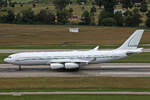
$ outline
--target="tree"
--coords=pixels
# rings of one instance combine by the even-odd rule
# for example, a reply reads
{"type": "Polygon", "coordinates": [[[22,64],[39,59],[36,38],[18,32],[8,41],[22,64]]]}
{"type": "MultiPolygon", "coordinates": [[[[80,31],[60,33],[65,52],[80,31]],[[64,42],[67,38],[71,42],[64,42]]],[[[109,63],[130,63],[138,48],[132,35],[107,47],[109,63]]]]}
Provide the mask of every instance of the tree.
{"type": "Polygon", "coordinates": [[[126,16],[125,17],[125,25],[128,26],[136,27],[140,25],[139,24],[142,22],[141,18],[142,16],[140,14],[138,9],[134,9],[133,11],[126,16]]]}
{"type": "Polygon", "coordinates": [[[85,11],[84,11],[81,17],[81,21],[83,22],[80,22],[84,25],[89,25],[91,22],[91,20],[89,12],[87,10],[85,11]]]}
{"type": "Polygon", "coordinates": [[[114,14],[114,18],[116,21],[116,25],[119,26],[123,26],[123,19],[122,12],[119,11],[114,14]]]}
{"type": "Polygon", "coordinates": [[[104,0],[103,3],[105,11],[111,13],[113,16],[114,12],[114,6],[116,5],[116,1],[114,0],[104,0]]]}
{"type": "Polygon", "coordinates": [[[5,0],[0,0],[0,7],[6,6],[7,4],[5,0]]]}
{"type": "Polygon", "coordinates": [[[126,16],[132,16],[132,11],[127,10],[124,14],[126,16]]]}
{"type": "Polygon", "coordinates": [[[68,12],[70,11],[65,9],[62,11],[57,11],[57,23],[60,24],[65,24],[69,23],[69,19],[71,16],[70,12],[68,12]]]}
{"type": "Polygon", "coordinates": [[[147,2],[144,0],[141,2],[141,6],[140,11],[142,12],[146,12],[148,8],[147,7],[147,2]]]}
{"type": "Polygon", "coordinates": [[[63,10],[70,2],[70,0],[54,0],[54,3],[57,10],[63,10]]]}
{"type": "Polygon", "coordinates": [[[134,9],[133,12],[133,21],[132,25],[135,26],[139,26],[140,23],[142,23],[141,17],[142,17],[140,14],[140,13],[138,9],[134,9]]]}
{"type": "Polygon", "coordinates": [[[96,5],[100,6],[99,7],[100,9],[103,3],[103,0],[95,0],[96,5]]]}
{"type": "Polygon", "coordinates": [[[72,13],[73,13],[74,9],[73,11],[73,8],[69,8],[69,12],[72,13]]]}
{"type": "Polygon", "coordinates": [[[147,18],[146,23],[145,23],[147,27],[150,27],[150,11],[148,11],[147,15],[146,13],[147,18]]]}
{"type": "Polygon", "coordinates": [[[10,7],[15,7],[15,4],[17,3],[13,2],[11,1],[13,0],[6,0],[8,6],[8,3],[10,7]]]}
{"type": "Polygon", "coordinates": [[[37,22],[39,22],[43,24],[54,24],[55,22],[55,14],[49,11],[50,10],[43,9],[36,15],[37,19],[36,18],[37,22]]]}
{"type": "Polygon", "coordinates": [[[90,13],[94,15],[94,14],[96,11],[96,7],[94,6],[90,9],[90,13]]]}
{"type": "Polygon", "coordinates": [[[132,24],[134,23],[132,21],[133,17],[131,16],[127,16],[126,15],[125,19],[124,23],[125,21],[125,26],[134,26],[132,24]]]}
{"type": "Polygon", "coordinates": [[[26,9],[22,11],[21,10],[22,17],[22,21],[21,19],[22,23],[30,24],[33,24],[34,23],[34,19],[35,17],[34,13],[32,9],[26,9]]]}
{"type": "Polygon", "coordinates": [[[122,8],[127,8],[125,9],[132,8],[135,3],[135,0],[122,0],[122,8]]]}
{"type": "Polygon", "coordinates": [[[86,4],[87,2],[87,0],[77,0],[77,3],[81,5],[82,3],[86,4]]]}
{"type": "Polygon", "coordinates": [[[148,17],[150,17],[150,11],[147,11],[149,12],[145,15],[148,17]]]}
{"type": "Polygon", "coordinates": [[[3,23],[14,23],[15,21],[15,12],[14,14],[13,10],[8,10],[6,15],[1,15],[0,18],[0,22],[3,23]]]}
{"type": "Polygon", "coordinates": [[[16,16],[15,21],[15,23],[19,24],[22,23],[22,17],[20,13],[19,12],[16,16]]]}
{"type": "Polygon", "coordinates": [[[36,4],[34,3],[32,5],[34,9],[36,6],[36,4]]]}
{"type": "Polygon", "coordinates": [[[8,23],[12,23],[15,19],[15,12],[14,14],[13,10],[8,10],[8,15],[6,17],[8,23]]]}
{"type": "Polygon", "coordinates": [[[146,26],[149,27],[150,27],[150,18],[147,18],[146,22],[146,26]]]}

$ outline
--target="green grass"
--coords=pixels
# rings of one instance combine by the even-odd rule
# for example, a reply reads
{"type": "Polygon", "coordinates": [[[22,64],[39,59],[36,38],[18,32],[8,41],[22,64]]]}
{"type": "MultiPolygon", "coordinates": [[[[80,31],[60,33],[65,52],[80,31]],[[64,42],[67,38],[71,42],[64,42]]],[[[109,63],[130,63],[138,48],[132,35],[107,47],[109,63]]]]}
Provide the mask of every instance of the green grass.
{"type": "Polygon", "coordinates": [[[150,78],[145,78],[139,77],[141,78],[119,77],[50,77],[46,78],[0,78],[0,92],[20,92],[18,91],[26,92],[30,92],[37,91],[35,92],[42,91],[64,91],[150,91],[150,87],[149,82],[150,84],[150,78]]]}
{"type": "Polygon", "coordinates": [[[10,53],[0,53],[0,64],[4,64],[5,62],[4,63],[4,58],[8,57],[8,55],[12,54],[10,53]]]}
{"type": "MultiPolygon", "coordinates": [[[[0,49],[92,49],[97,46],[95,45],[18,45],[16,46],[0,46],[0,49]]],[[[119,47],[114,45],[110,46],[112,45],[108,46],[107,45],[105,46],[100,46],[100,49],[111,49],[119,47]]]]}
{"type": "Polygon", "coordinates": [[[150,95],[28,95],[16,96],[12,96],[2,95],[1,97],[0,95],[1,100],[149,100],[150,96],[150,95]]]}
{"type": "MultiPolygon", "coordinates": [[[[90,26],[77,26],[80,28],[80,32],[76,34],[77,33],[71,33],[68,31],[70,26],[64,25],[66,26],[56,25],[24,25],[6,24],[0,24],[0,38],[1,36],[0,42],[0,46],[10,46],[31,45],[31,47],[35,45],[35,46],[39,45],[39,46],[58,45],[103,45],[120,45],[138,28],[111,27],[90,26]]],[[[150,33],[149,31],[145,31],[142,39],[140,43],[143,44],[149,44],[150,42],[150,33]]]]}
{"type": "Polygon", "coordinates": [[[29,88],[29,89],[24,88],[20,89],[13,89],[15,88],[11,89],[1,89],[0,92],[56,92],[57,91],[66,92],[70,91],[75,92],[80,92],[78,91],[83,92],[88,92],[86,91],[91,92],[95,92],[96,91],[101,92],[105,92],[109,91],[112,92],[110,91],[115,92],[113,91],[118,92],[122,91],[125,92],[133,91],[138,92],[150,92],[150,91],[149,87],[148,89],[134,88],[109,88],[111,87],[107,88],[101,88],[99,87],[95,88],[97,87],[90,88],[86,87],[88,88],[81,88],[83,87],[79,88],[75,88],[71,87],[73,88],[46,88],[48,89],[44,88],[43,89],[41,88],[33,89],[29,88]]]}
{"type": "MultiPolygon", "coordinates": [[[[115,61],[112,63],[150,63],[150,53],[148,52],[144,52],[142,53],[137,55],[131,56],[127,58],[115,61]]],[[[6,62],[3,61],[4,59],[5,58],[12,53],[0,53],[0,64],[4,64],[6,62]]]]}
{"type": "Polygon", "coordinates": [[[148,52],[149,53],[145,52],[137,55],[132,56],[122,59],[115,61],[113,62],[118,63],[150,63],[150,53],[148,52]]]}

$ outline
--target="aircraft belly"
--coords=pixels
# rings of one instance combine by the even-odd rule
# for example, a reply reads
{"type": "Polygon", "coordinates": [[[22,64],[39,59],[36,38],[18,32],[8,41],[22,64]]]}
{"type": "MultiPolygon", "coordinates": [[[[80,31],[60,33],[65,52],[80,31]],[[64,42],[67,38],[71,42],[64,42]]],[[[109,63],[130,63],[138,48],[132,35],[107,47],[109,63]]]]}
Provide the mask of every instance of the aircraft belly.
{"type": "Polygon", "coordinates": [[[96,58],[96,60],[91,62],[92,63],[101,63],[110,62],[116,59],[112,58],[96,58]]]}

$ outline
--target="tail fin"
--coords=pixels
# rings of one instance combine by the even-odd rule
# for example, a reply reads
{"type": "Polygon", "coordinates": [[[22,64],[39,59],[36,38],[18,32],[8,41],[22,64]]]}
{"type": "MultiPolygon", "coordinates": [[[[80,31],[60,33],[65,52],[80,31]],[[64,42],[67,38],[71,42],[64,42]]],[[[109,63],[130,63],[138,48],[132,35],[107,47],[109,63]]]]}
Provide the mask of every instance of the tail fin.
{"type": "Polygon", "coordinates": [[[127,39],[129,40],[127,40],[122,44],[124,45],[122,45],[117,49],[136,49],[142,37],[144,30],[137,30],[127,39]]]}

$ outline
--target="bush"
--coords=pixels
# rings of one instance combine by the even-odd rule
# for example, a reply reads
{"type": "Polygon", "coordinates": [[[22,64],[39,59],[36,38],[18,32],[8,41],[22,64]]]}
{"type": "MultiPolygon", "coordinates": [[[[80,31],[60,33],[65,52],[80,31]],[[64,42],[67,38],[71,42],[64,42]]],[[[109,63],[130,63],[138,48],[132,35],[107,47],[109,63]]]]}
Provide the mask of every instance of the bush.
{"type": "Polygon", "coordinates": [[[132,16],[127,16],[123,19],[125,19],[124,23],[125,21],[125,26],[133,26],[133,20],[132,22],[133,18],[132,16]]]}
{"type": "Polygon", "coordinates": [[[99,14],[98,23],[98,25],[101,25],[103,19],[113,17],[111,13],[107,12],[104,10],[99,14]]]}
{"type": "Polygon", "coordinates": [[[115,26],[116,24],[116,22],[114,18],[110,17],[111,18],[104,18],[101,23],[101,25],[106,26],[115,26]]]}
{"type": "Polygon", "coordinates": [[[55,22],[55,15],[51,12],[48,10],[44,9],[40,11],[36,16],[36,22],[38,22],[44,24],[54,24],[55,22]]]}
{"type": "Polygon", "coordinates": [[[150,19],[149,17],[146,21],[146,26],[149,27],[150,27],[150,19]]]}
{"type": "Polygon", "coordinates": [[[147,15],[146,13],[147,19],[145,23],[147,27],[150,27],[150,11],[148,11],[147,15]]]}

